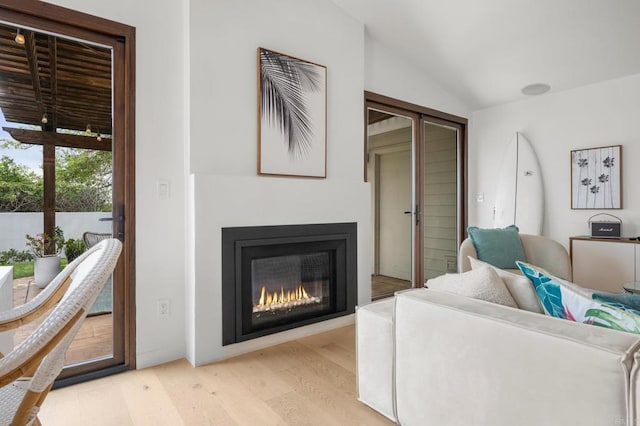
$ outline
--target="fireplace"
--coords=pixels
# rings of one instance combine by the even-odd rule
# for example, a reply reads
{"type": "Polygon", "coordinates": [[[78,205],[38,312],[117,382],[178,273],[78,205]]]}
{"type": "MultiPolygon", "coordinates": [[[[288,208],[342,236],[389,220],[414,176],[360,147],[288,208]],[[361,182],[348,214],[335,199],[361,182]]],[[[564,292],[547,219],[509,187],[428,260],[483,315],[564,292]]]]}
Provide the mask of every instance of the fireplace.
{"type": "Polygon", "coordinates": [[[353,223],[223,228],[222,233],[223,346],[328,319],[353,313],[355,308],[357,285],[356,273],[357,261],[357,225],[353,223]]]}

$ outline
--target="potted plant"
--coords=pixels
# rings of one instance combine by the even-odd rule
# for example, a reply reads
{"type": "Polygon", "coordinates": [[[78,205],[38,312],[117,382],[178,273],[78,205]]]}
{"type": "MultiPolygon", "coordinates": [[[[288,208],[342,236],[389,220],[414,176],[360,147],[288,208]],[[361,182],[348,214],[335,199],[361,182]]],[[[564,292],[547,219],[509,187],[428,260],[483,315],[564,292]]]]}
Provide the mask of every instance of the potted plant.
{"type": "Polygon", "coordinates": [[[37,286],[42,289],[46,287],[60,271],[61,264],[59,255],[64,245],[64,238],[63,231],[58,227],[56,227],[54,236],[50,236],[45,233],[37,234],[33,236],[26,234],[27,246],[33,253],[35,259],[34,264],[34,280],[37,286]]]}

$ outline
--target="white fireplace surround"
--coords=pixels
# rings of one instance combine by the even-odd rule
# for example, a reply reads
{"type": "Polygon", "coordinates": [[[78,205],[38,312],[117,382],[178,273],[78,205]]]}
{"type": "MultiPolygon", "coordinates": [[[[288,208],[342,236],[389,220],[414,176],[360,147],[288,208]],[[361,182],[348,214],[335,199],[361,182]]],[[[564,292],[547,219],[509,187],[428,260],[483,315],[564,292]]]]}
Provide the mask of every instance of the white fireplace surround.
{"type": "Polygon", "coordinates": [[[358,226],[357,232],[358,253],[357,258],[358,304],[368,303],[371,297],[370,280],[370,211],[369,186],[363,182],[349,182],[343,181],[209,175],[194,175],[191,181],[195,198],[196,215],[194,219],[195,260],[194,271],[194,286],[192,296],[194,317],[188,319],[193,338],[188,347],[189,359],[194,365],[200,365],[282,342],[353,323],[353,315],[346,316],[226,346],[222,346],[222,228],[242,226],[258,226],[350,222],[356,222],[358,226]]]}

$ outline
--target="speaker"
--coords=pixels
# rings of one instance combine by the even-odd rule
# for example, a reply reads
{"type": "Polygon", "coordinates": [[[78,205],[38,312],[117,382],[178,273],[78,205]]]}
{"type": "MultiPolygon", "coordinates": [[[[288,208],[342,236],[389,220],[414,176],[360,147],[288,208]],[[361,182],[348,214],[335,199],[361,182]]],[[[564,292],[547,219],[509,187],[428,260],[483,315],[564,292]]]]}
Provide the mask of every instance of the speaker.
{"type": "Polygon", "coordinates": [[[588,221],[590,229],[590,236],[593,238],[620,238],[621,234],[621,230],[622,220],[619,218],[610,214],[604,213],[600,213],[590,217],[588,221]],[[597,221],[591,220],[595,217],[600,215],[605,215],[610,216],[618,220],[616,221],[597,221]]]}

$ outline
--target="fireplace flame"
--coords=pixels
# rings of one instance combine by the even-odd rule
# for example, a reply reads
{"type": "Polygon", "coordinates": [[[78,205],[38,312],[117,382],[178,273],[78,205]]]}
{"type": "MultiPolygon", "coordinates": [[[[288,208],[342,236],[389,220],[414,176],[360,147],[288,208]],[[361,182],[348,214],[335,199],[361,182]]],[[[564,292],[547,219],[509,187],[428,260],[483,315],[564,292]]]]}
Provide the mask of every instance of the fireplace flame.
{"type": "Polygon", "coordinates": [[[262,286],[259,300],[257,305],[255,305],[253,311],[257,312],[291,308],[289,307],[311,304],[320,303],[321,297],[309,296],[304,287],[300,284],[295,289],[286,291],[286,293],[282,285],[280,291],[268,292],[266,286],[262,286]]]}

